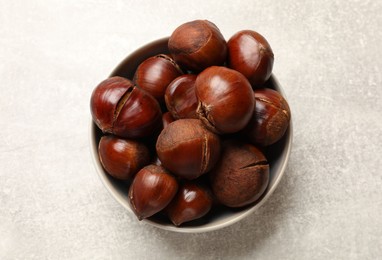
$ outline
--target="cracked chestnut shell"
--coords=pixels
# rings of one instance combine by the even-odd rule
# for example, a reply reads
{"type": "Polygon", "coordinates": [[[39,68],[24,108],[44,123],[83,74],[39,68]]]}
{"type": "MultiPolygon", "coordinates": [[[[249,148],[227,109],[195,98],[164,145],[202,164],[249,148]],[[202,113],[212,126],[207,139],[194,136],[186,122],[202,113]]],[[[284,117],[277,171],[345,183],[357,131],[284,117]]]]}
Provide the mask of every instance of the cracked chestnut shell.
{"type": "Polygon", "coordinates": [[[162,126],[161,111],[159,104],[149,93],[137,87],[129,80],[122,77],[115,76],[102,81],[93,91],[90,102],[91,113],[94,121],[99,128],[105,133],[109,133],[126,138],[137,138],[146,137],[154,133],[158,128],[162,126]]]}
{"type": "Polygon", "coordinates": [[[170,219],[174,225],[178,226],[183,223],[191,221],[202,217],[207,214],[210,210],[212,206],[213,200],[209,190],[202,186],[192,182],[186,182],[180,186],[177,193],[169,205],[166,209],[167,214],[170,219]]]}
{"type": "Polygon", "coordinates": [[[168,43],[168,47],[171,54],[174,59],[180,66],[192,71],[198,72],[212,65],[221,65],[225,62],[227,54],[227,44],[222,34],[215,24],[207,20],[195,20],[183,24],[176,28],[170,37],[168,43]]]}
{"type": "Polygon", "coordinates": [[[133,81],[141,88],[145,90],[158,100],[158,102],[163,103],[164,101],[164,95],[167,87],[174,79],[183,74],[182,70],[180,68],[172,58],[164,54],[160,54],[149,58],[142,62],[138,67],[135,73],[133,81]]]}
{"type": "Polygon", "coordinates": [[[174,174],[188,180],[194,179],[211,170],[219,158],[220,154],[220,140],[217,135],[207,130],[199,119],[180,119],[173,122],[163,129],[157,140],[156,147],[157,154],[163,166],[169,170],[174,174]]]}
{"type": "Polygon", "coordinates": [[[164,167],[157,165],[148,165],[140,170],[136,175],[129,189],[129,201],[135,214],[139,220],[150,217],[165,208],[171,201],[176,194],[178,188],[178,184],[174,176],[172,176],[164,167]]]}
{"type": "Polygon", "coordinates": [[[274,61],[274,55],[270,45],[262,35],[252,30],[244,30],[238,32],[230,38],[227,44],[228,48],[228,67],[238,71],[244,75],[249,80],[253,87],[257,87],[263,85],[268,80],[271,75],[274,61]]]}
{"type": "Polygon", "coordinates": [[[207,127],[211,131],[222,134],[237,132],[246,126],[252,116],[255,103],[253,96],[253,91],[251,86],[247,79],[240,73],[234,70],[228,68],[216,66],[213,66],[206,69],[198,75],[195,84],[195,89],[196,95],[199,101],[197,111],[199,117],[207,127]]]}
{"type": "Polygon", "coordinates": [[[222,204],[231,207],[240,207],[245,206],[256,201],[265,191],[269,181],[269,165],[264,155],[253,145],[241,143],[235,140],[230,140],[223,143],[223,148],[222,155],[218,163],[210,173],[210,177],[212,190],[218,201],[222,204]]]}
{"type": "Polygon", "coordinates": [[[126,180],[130,179],[143,167],[148,164],[150,160],[150,156],[148,148],[143,144],[139,142],[132,140],[122,139],[111,135],[103,136],[100,140],[98,148],[98,153],[100,161],[107,173],[116,178],[122,180],[126,180]]]}
{"type": "Polygon", "coordinates": [[[166,90],[165,95],[165,101],[167,109],[169,110],[175,119],[186,118],[198,118],[196,111],[197,106],[198,102],[195,92],[195,87],[196,75],[191,74],[187,74],[178,77],[169,84],[166,90]]]}
{"type": "Polygon", "coordinates": [[[275,143],[283,137],[289,125],[291,114],[289,106],[287,102],[277,91],[267,88],[262,89],[258,89],[254,91],[254,95],[256,102],[255,110],[250,121],[243,131],[244,133],[251,142],[263,146],[267,146],[275,143]]]}

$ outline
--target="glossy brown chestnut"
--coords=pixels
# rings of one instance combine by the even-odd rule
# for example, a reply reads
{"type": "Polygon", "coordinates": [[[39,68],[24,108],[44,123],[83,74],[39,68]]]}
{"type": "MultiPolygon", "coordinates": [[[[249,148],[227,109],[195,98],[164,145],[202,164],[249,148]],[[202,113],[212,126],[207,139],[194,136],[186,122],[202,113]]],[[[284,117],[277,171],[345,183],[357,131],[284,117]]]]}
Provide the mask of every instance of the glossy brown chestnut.
{"type": "Polygon", "coordinates": [[[249,30],[244,30],[238,32],[230,38],[227,44],[228,48],[228,67],[229,67],[242,73],[249,80],[253,87],[257,87],[263,85],[269,78],[272,72],[274,60],[274,54],[269,44],[265,38],[257,32],[249,30]]]}
{"type": "Polygon", "coordinates": [[[282,138],[288,128],[291,116],[290,108],[286,100],[275,90],[266,88],[262,89],[258,89],[254,91],[254,96],[256,100],[256,106],[252,118],[243,131],[252,143],[263,146],[267,146],[273,144],[282,138]]]}
{"type": "Polygon", "coordinates": [[[93,120],[100,129],[104,132],[113,133],[113,127],[116,116],[118,105],[125,93],[134,86],[130,80],[120,77],[115,76],[107,79],[101,82],[93,91],[91,96],[90,105],[91,112],[93,120]]]}
{"type": "Polygon", "coordinates": [[[172,116],[170,112],[165,112],[162,116],[162,120],[163,128],[167,127],[166,126],[176,120],[172,117],[172,116]]]}
{"type": "Polygon", "coordinates": [[[224,205],[231,207],[241,207],[256,201],[264,193],[269,181],[269,165],[264,155],[253,145],[241,143],[235,140],[230,140],[223,143],[223,149],[221,158],[216,166],[210,173],[212,190],[218,201],[224,205]]]}
{"type": "Polygon", "coordinates": [[[142,62],[138,67],[135,73],[133,81],[137,84],[137,86],[145,90],[158,100],[160,103],[164,103],[164,97],[165,91],[167,87],[174,79],[183,74],[180,68],[172,58],[167,55],[161,54],[149,58],[142,62]]]}
{"type": "Polygon", "coordinates": [[[148,165],[140,170],[136,175],[129,189],[129,200],[134,212],[139,220],[150,217],[165,208],[171,201],[175,195],[178,189],[178,184],[176,180],[167,170],[160,166],[156,165],[148,165]]]}
{"type": "Polygon", "coordinates": [[[172,116],[177,119],[184,118],[198,118],[196,110],[198,103],[195,92],[195,85],[196,75],[191,74],[187,74],[179,77],[172,81],[167,88],[165,94],[165,101],[167,109],[171,112],[172,116]]]}
{"type": "Polygon", "coordinates": [[[163,166],[170,170],[173,174],[186,179],[194,179],[207,172],[212,169],[219,157],[220,153],[220,140],[217,135],[207,130],[199,119],[180,119],[170,124],[165,128],[162,131],[157,140],[156,147],[157,154],[163,166]]]}
{"type": "Polygon", "coordinates": [[[247,79],[237,71],[223,67],[212,66],[200,73],[197,77],[195,84],[195,89],[196,95],[199,101],[197,111],[199,117],[210,130],[221,134],[237,132],[246,126],[252,116],[255,103],[251,86],[247,79]]]}
{"type": "Polygon", "coordinates": [[[146,137],[154,133],[162,127],[162,119],[161,110],[159,104],[150,94],[143,90],[134,86],[131,81],[121,77],[112,77],[100,83],[93,92],[91,99],[91,111],[94,121],[103,132],[111,133],[126,138],[137,138],[146,137]]]}
{"type": "Polygon", "coordinates": [[[175,30],[169,38],[168,45],[169,50],[176,62],[182,67],[192,71],[198,72],[212,65],[221,65],[225,62],[227,54],[227,48],[226,41],[216,25],[206,20],[196,20],[182,24],[177,28],[175,30]]]}
{"type": "Polygon", "coordinates": [[[211,195],[209,191],[204,187],[195,183],[191,182],[187,182],[180,186],[176,195],[172,201],[166,209],[168,216],[174,225],[178,226],[183,223],[191,221],[202,217],[208,213],[211,209],[213,200],[211,195]]]}
{"type": "Polygon", "coordinates": [[[122,139],[115,136],[109,135],[101,138],[99,143],[98,152],[100,161],[107,173],[116,178],[122,180],[126,180],[130,179],[143,167],[148,164],[150,160],[150,156],[148,148],[143,144],[139,142],[131,140],[122,139]]]}

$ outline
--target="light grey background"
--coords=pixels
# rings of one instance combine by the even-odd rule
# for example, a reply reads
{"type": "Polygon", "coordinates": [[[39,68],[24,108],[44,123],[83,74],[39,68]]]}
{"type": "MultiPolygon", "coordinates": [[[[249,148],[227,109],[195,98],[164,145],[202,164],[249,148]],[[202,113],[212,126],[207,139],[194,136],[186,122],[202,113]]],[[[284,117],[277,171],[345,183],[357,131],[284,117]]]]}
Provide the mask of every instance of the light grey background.
{"type": "Polygon", "coordinates": [[[317,1],[292,0],[284,1],[203,1],[177,1],[173,0],[151,1],[73,1],[42,1],[0,0],[0,259],[274,259],[376,259],[382,256],[382,169],[381,161],[382,129],[382,47],[382,1],[329,0],[317,1]],[[168,232],[140,223],[109,195],[97,176],[90,156],[88,134],[89,114],[89,100],[92,89],[128,54],[143,44],[168,35],[180,24],[197,18],[208,19],[215,22],[227,39],[240,29],[255,29],[269,40],[275,54],[274,72],[284,88],[293,113],[294,139],[291,157],[285,175],[276,191],[260,210],[243,221],[221,230],[202,234],[181,234],[168,232]]]}

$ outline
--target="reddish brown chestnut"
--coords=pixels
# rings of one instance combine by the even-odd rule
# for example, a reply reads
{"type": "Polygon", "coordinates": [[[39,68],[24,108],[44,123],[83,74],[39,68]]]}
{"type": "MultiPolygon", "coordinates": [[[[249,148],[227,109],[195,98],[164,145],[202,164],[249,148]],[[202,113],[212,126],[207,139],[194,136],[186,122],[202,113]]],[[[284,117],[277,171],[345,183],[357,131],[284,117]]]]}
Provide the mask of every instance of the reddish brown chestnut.
{"type": "Polygon", "coordinates": [[[165,128],[162,131],[157,140],[156,147],[157,154],[163,166],[170,170],[173,174],[186,179],[194,179],[207,172],[212,169],[219,157],[220,153],[220,140],[217,135],[207,130],[199,119],[180,119],[170,124],[165,128]]]}
{"type": "Polygon", "coordinates": [[[275,90],[266,88],[253,91],[256,101],[256,106],[252,118],[243,131],[252,143],[258,144],[262,146],[267,146],[276,142],[282,138],[288,128],[291,116],[290,108],[286,100],[275,90]]]}
{"type": "Polygon", "coordinates": [[[274,57],[273,51],[265,38],[257,32],[249,30],[244,30],[238,32],[230,38],[227,44],[228,48],[228,67],[238,71],[248,78],[253,87],[261,86],[263,84],[268,80],[272,72],[274,57]]]}
{"type": "Polygon", "coordinates": [[[166,209],[167,214],[174,225],[178,226],[183,223],[191,221],[202,217],[207,214],[210,210],[212,206],[212,197],[209,191],[204,187],[195,183],[187,182],[180,186],[178,191],[176,195],[172,201],[166,209]]]}
{"type": "Polygon", "coordinates": [[[166,126],[176,120],[172,117],[172,116],[170,112],[165,112],[162,116],[162,120],[163,128],[167,127],[166,126]]]}
{"type": "Polygon", "coordinates": [[[159,104],[150,94],[143,90],[134,86],[131,81],[121,77],[112,77],[100,83],[93,91],[90,104],[92,116],[94,121],[103,132],[111,133],[126,138],[137,138],[146,137],[152,134],[162,126],[161,111],[159,104]]]}
{"type": "Polygon", "coordinates": [[[182,24],[177,28],[175,30],[169,38],[168,45],[169,50],[175,60],[180,66],[192,71],[198,72],[212,65],[221,65],[225,62],[227,54],[227,48],[226,41],[216,25],[206,20],[196,20],[182,24]]]}
{"type": "Polygon", "coordinates": [[[233,133],[238,131],[245,127],[249,121],[252,115],[254,109],[255,101],[253,97],[253,92],[250,84],[246,78],[237,71],[223,67],[213,66],[198,74],[195,84],[196,95],[199,101],[197,112],[200,118],[207,127],[209,129],[217,133],[233,133]]]}
{"type": "Polygon", "coordinates": [[[120,101],[127,91],[133,87],[133,83],[129,80],[121,77],[111,77],[101,82],[93,91],[91,97],[90,106],[93,119],[97,126],[104,132],[113,133],[113,127],[117,112],[118,105],[120,101]]]}
{"type": "Polygon", "coordinates": [[[264,193],[269,181],[269,165],[264,155],[253,145],[240,143],[235,140],[230,140],[223,143],[223,147],[222,156],[218,163],[210,173],[212,190],[218,201],[224,205],[231,207],[241,207],[256,201],[264,193]]]}
{"type": "Polygon", "coordinates": [[[100,161],[107,173],[116,178],[122,180],[126,180],[130,179],[143,167],[149,163],[150,157],[149,151],[147,147],[143,144],[136,141],[123,139],[119,138],[115,136],[108,135],[101,138],[99,143],[98,152],[100,161]]]}
{"type": "Polygon", "coordinates": [[[198,118],[196,110],[198,103],[195,92],[195,85],[196,75],[191,74],[187,74],[179,77],[172,81],[167,88],[165,94],[165,100],[167,109],[170,111],[174,118],[178,119],[183,118],[198,118]]]}
{"type": "Polygon", "coordinates": [[[145,90],[158,100],[160,103],[164,103],[164,97],[165,91],[168,85],[177,77],[183,74],[180,68],[173,59],[166,55],[160,54],[149,58],[142,62],[138,67],[135,73],[134,77],[134,81],[137,85],[139,87],[145,90]]]}
{"type": "Polygon", "coordinates": [[[165,208],[171,201],[177,192],[178,184],[176,180],[167,170],[160,166],[156,165],[149,165],[140,170],[136,175],[129,189],[129,200],[134,212],[140,221],[151,216],[165,208]]]}

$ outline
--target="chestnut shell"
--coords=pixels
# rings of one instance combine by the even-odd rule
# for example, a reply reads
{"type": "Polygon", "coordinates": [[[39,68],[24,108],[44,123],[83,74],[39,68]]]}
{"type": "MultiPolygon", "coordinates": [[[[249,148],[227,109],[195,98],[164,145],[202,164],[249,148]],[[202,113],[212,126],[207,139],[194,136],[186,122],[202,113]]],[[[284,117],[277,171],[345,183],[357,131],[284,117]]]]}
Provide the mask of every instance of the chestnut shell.
{"type": "Polygon", "coordinates": [[[249,82],[243,75],[236,71],[228,68],[216,66],[212,66],[200,73],[197,77],[195,84],[195,91],[199,102],[197,110],[199,117],[207,127],[211,131],[222,134],[229,133],[234,133],[239,131],[246,126],[252,116],[255,103],[253,96],[253,91],[249,82]]]}
{"type": "Polygon", "coordinates": [[[223,143],[223,148],[222,155],[218,163],[210,173],[211,184],[212,190],[218,201],[222,204],[231,207],[243,207],[256,201],[264,193],[269,181],[269,165],[265,157],[261,151],[252,145],[239,142],[236,140],[228,140],[223,143]]]}
{"type": "Polygon", "coordinates": [[[219,158],[220,154],[220,140],[217,135],[207,130],[199,119],[180,119],[173,122],[163,129],[157,140],[156,147],[157,154],[163,166],[179,177],[191,180],[194,179],[211,170],[219,158]]]}
{"type": "Polygon", "coordinates": [[[227,54],[227,46],[224,37],[215,24],[207,20],[196,20],[182,24],[177,28],[176,28],[170,37],[168,43],[168,47],[171,54],[175,61],[182,67],[192,71],[198,72],[212,65],[221,65],[225,62],[227,54]]]}
{"type": "Polygon", "coordinates": [[[256,102],[255,110],[250,121],[243,131],[245,135],[252,143],[264,146],[268,146],[273,144],[280,140],[284,135],[289,125],[291,114],[289,106],[287,102],[279,92],[268,88],[258,89],[254,90],[254,95],[256,102]]]}
{"type": "Polygon", "coordinates": [[[228,48],[228,67],[236,70],[243,74],[250,82],[254,88],[261,86],[270,78],[272,72],[274,60],[274,54],[267,40],[260,34],[251,30],[244,30],[238,32],[230,38],[227,44],[228,48]]]}
{"type": "Polygon", "coordinates": [[[143,144],[137,141],[118,138],[118,137],[110,135],[101,137],[99,144],[98,151],[100,161],[105,170],[113,177],[122,180],[128,180],[132,178],[140,169],[149,163],[150,159],[150,154],[148,148],[143,144]]]}

